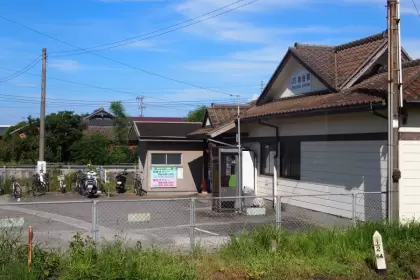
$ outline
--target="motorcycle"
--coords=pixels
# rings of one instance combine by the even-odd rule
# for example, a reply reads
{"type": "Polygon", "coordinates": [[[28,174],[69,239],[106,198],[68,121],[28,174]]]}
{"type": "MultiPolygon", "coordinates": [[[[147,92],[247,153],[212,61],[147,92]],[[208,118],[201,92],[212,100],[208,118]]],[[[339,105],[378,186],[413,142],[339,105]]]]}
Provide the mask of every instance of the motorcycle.
{"type": "Polygon", "coordinates": [[[94,195],[98,192],[98,188],[97,173],[94,171],[87,171],[84,178],[84,194],[88,196],[88,197],[92,197],[94,195]]]}
{"type": "Polygon", "coordinates": [[[128,174],[126,170],[126,168],[124,171],[117,174],[116,179],[116,189],[117,193],[124,193],[126,191],[125,186],[126,186],[126,182],[127,178],[126,177],[128,174]]]}

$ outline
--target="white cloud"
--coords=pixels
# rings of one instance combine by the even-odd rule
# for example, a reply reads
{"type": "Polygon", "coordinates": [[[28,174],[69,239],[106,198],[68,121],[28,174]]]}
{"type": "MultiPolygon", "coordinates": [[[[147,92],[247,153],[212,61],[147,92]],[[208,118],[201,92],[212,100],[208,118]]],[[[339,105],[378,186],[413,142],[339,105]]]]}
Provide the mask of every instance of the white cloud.
{"type": "MultiPolygon", "coordinates": [[[[262,11],[270,11],[274,9],[285,8],[302,8],[302,5],[297,5],[306,2],[314,2],[306,0],[282,1],[278,0],[267,0],[256,2],[246,7],[239,7],[247,2],[247,0],[226,8],[223,11],[238,7],[240,8],[229,13],[229,17],[222,17],[213,18],[203,22],[198,26],[193,26],[183,30],[194,34],[216,40],[244,42],[247,43],[259,43],[263,44],[276,38],[283,38],[288,35],[313,33],[324,34],[354,33],[362,30],[366,30],[366,27],[351,26],[341,27],[317,26],[279,26],[273,27],[253,24],[248,21],[246,17],[262,11]]],[[[226,1],[222,0],[186,0],[181,3],[174,6],[175,11],[183,15],[187,18],[192,18],[218,8],[226,6],[226,1]]],[[[220,11],[211,15],[217,15],[220,11]]]]}
{"type": "Polygon", "coordinates": [[[60,71],[67,72],[71,72],[78,71],[84,69],[84,67],[76,60],[56,59],[48,63],[48,67],[50,67],[56,69],[60,71]]]}

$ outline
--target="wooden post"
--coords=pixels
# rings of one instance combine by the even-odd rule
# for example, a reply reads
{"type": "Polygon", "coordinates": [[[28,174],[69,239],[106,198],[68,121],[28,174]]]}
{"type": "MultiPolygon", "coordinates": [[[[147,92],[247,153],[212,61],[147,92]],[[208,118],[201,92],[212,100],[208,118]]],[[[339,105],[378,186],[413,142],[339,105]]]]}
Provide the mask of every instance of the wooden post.
{"type": "Polygon", "coordinates": [[[32,258],[32,248],[33,234],[33,230],[31,226],[29,226],[28,243],[28,268],[29,272],[31,272],[32,258]]]}
{"type": "Polygon", "coordinates": [[[377,268],[377,272],[381,273],[386,271],[386,265],[384,251],[383,245],[382,238],[379,232],[377,231],[376,230],[373,236],[373,243],[376,261],[377,268]]]}

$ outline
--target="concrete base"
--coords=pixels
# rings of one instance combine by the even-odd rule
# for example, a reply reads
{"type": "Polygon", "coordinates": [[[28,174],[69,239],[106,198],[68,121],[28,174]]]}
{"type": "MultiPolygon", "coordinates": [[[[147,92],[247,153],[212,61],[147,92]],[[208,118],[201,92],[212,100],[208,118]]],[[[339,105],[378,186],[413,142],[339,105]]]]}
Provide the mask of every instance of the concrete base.
{"type": "Polygon", "coordinates": [[[266,208],[264,207],[265,208],[255,207],[248,207],[250,208],[246,208],[246,215],[251,216],[264,216],[266,213],[266,208]]]}

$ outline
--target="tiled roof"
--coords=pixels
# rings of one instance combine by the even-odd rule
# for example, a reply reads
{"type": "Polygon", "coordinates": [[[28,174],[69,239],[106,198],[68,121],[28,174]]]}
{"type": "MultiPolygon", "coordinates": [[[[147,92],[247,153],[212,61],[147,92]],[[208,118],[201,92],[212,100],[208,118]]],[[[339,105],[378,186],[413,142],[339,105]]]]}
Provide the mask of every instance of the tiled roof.
{"type": "MultiPolygon", "coordinates": [[[[235,104],[212,104],[212,107],[207,108],[207,113],[213,128],[217,127],[231,120],[236,117],[237,117],[237,107],[239,107],[235,104]]],[[[247,109],[248,109],[252,106],[248,104],[241,104],[240,107],[240,113],[247,109]]]]}
{"type": "Polygon", "coordinates": [[[323,80],[329,87],[338,91],[350,77],[356,73],[366,62],[371,57],[384,47],[387,41],[387,37],[385,32],[384,32],[344,44],[335,46],[308,45],[296,43],[293,48],[288,49],[300,60],[323,80]]]}
{"type": "Polygon", "coordinates": [[[293,113],[307,112],[322,109],[345,107],[372,102],[374,103],[384,101],[381,97],[360,93],[355,93],[348,94],[340,92],[341,93],[332,93],[320,95],[316,95],[302,96],[285,99],[267,103],[263,105],[254,107],[245,112],[242,118],[247,119],[259,117],[264,117],[274,115],[279,115],[293,113]]]}
{"type": "MultiPolygon", "coordinates": [[[[387,72],[382,72],[350,88],[337,93],[332,93],[320,95],[308,95],[282,99],[259,106],[252,107],[243,114],[242,118],[246,119],[274,115],[278,115],[314,111],[320,109],[347,107],[363,104],[376,103],[384,102],[386,98],[387,86],[387,72]]],[[[403,80],[404,100],[409,101],[420,100],[420,60],[403,63],[403,80]]]]}
{"type": "MultiPolygon", "coordinates": [[[[235,104],[212,104],[212,106],[207,108],[207,115],[211,123],[211,127],[201,128],[188,134],[190,135],[207,135],[212,133],[223,127],[227,124],[233,121],[237,116],[238,106],[235,104]]],[[[240,104],[239,109],[241,114],[253,106],[250,104],[240,104]]]]}

